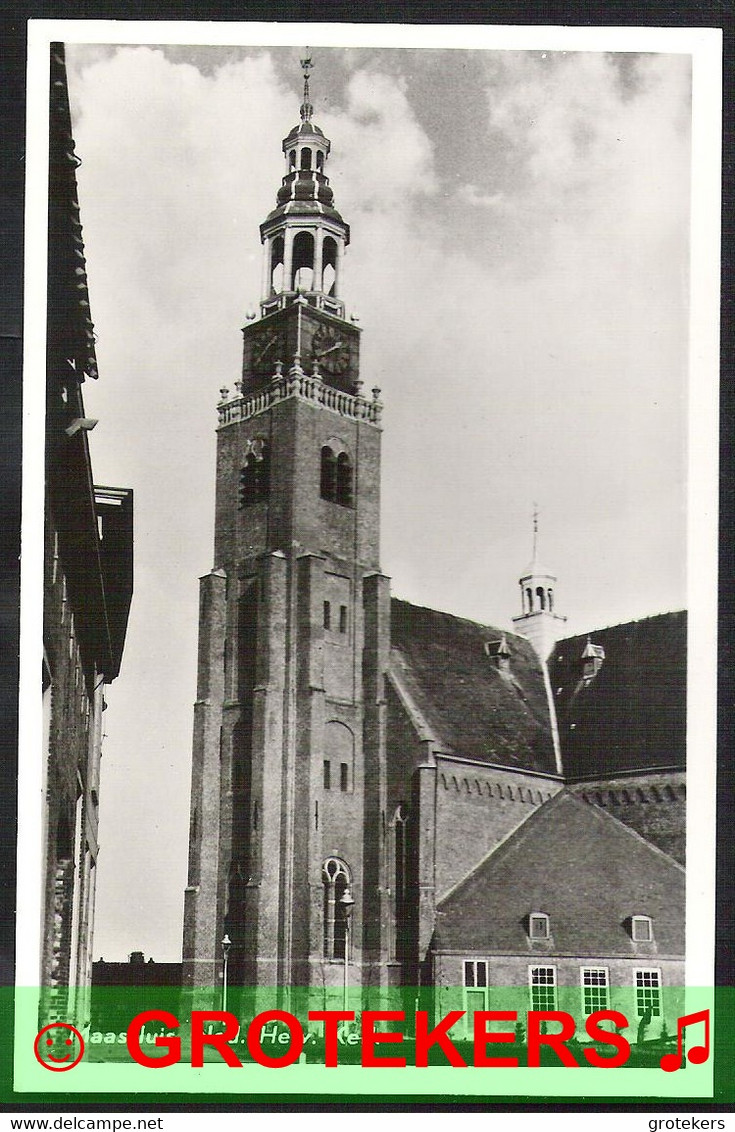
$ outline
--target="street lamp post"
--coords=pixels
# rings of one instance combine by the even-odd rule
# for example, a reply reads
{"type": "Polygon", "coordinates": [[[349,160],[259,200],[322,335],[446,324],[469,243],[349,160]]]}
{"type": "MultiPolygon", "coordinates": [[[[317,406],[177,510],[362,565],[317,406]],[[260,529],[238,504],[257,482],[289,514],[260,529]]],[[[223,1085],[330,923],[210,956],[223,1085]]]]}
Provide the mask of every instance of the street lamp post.
{"type": "Polygon", "coordinates": [[[228,974],[228,957],[232,942],[226,933],[221,942],[223,953],[223,982],[222,1005],[223,1012],[227,1010],[228,974]]]}
{"type": "Polygon", "coordinates": [[[355,903],[348,885],[340,898],[339,902],[344,920],[345,930],[344,971],[343,1004],[343,1009],[346,1011],[348,1007],[349,965],[350,923],[350,919],[355,903]]]}

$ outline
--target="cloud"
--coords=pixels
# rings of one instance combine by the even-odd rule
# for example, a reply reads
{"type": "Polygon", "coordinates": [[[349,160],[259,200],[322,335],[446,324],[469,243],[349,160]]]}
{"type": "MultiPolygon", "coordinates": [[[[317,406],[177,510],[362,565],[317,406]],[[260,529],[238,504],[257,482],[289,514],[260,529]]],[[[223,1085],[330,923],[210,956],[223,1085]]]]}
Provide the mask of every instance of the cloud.
{"type": "Polygon", "coordinates": [[[476,206],[482,208],[494,209],[505,207],[507,203],[505,195],[501,192],[489,193],[485,193],[478,189],[474,184],[463,184],[457,189],[457,194],[460,200],[472,206],[476,206]]]}
{"type": "MultiPolygon", "coordinates": [[[[625,68],[607,55],[484,54],[485,118],[479,122],[472,173],[457,168],[453,127],[465,111],[467,91],[454,95],[445,56],[442,117],[421,115],[409,66],[395,74],[404,57],[351,56],[346,81],[317,119],[333,143],[327,171],[353,238],[345,262],[344,299],[361,316],[364,387],[381,386],[385,403],[382,564],[402,597],[503,625],[516,611],[516,572],[529,557],[531,503],[541,503],[545,555],[560,572],[559,594],[573,631],[678,604],[682,586],[688,148],[686,63],[672,57],[630,59],[625,68]]],[[[136,487],[136,591],[122,676],[112,689],[105,762],[110,798],[129,790],[127,760],[151,759],[177,824],[169,845],[156,848],[154,893],[184,883],[191,714],[196,660],[196,579],[212,566],[215,407],[218,389],[240,376],[243,316],[259,300],[261,255],[258,226],[273,205],[284,169],[280,141],[298,118],[298,97],[282,78],[278,52],[261,50],[220,64],[212,51],[201,68],[152,48],[83,51],[70,47],[81,202],[101,377],[85,391],[88,412],[101,420],[90,440],[96,479],[136,487]]],[[[101,894],[98,944],[106,954],[126,930],[125,915],[101,894]]],[[[127,876],[126,834],[106,812],[107,875],[127,876]]],[[[155,895],[148,912],[153,938],[129,941],[161,956],[155,895]]],[[[130,806],[158,820],[145,780],[130,806]]]]}
{"type": "Polygon", "coordinates": [[[601,230],[607,225],[649,242],[679,231],[689,211],[688,179],[681,176],[689,157],[689,62],[686,57],[643,55],[630,60],[624,72],[617,57],[599,53],[508,53],[493,54],[486,94],[490,133],[511,151],[512,189],[525,225],[531,214],[540,225],[551,215],[565,234],[569,227],[601,230]]]}
{"type": "Polygon", "coordinates": [[[421,127],[408,99],[405,82],[371,68],[356,71],[348,81],[344,111],[320,117],[320,123],[332,140],[336,158],[329,170],[341,207],[356,213],[383,212],[394,216],[415,206],[417,198],[434,194],[437,189],[431,142],[421,127]]]}

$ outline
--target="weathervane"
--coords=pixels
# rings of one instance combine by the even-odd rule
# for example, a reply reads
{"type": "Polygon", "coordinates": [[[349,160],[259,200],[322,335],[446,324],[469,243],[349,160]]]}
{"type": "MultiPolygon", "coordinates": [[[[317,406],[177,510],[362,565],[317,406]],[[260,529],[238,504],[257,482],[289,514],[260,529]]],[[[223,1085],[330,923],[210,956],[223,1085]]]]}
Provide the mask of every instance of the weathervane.
{"type": "Polygon", "coordinates": [[[301,119],[306,122],[310,121],[313,111],[313,107],[310,101],[309,82],[309,73],[313,66],[312,61],[310,56],[300,60],[304,76],[304,88],[303,101],[300,110],[301,119]]]}
{"type": "Polygon", "coordinates": [[[534,502],[533,521],[533,561],[535,562],[537,557],[538,541],[538,517],[539,513],[538,508],[538,504],[534,502]]]}

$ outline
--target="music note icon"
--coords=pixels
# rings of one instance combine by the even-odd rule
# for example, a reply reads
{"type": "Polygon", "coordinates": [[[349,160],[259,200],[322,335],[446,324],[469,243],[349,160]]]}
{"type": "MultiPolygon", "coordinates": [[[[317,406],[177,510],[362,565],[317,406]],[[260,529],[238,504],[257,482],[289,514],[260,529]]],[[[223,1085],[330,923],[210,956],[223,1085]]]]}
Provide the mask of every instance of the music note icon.
{"type": "Polygon", "coordinates": [[[660,1060],[660,1068],[667,1072],[672,1072],[680,1068],[683,1062],[683,1035],[686,1027],[704,1021],[705,1029],[705,1040],[704,1045],[693,1046],[687,1053],[687,1060],[694,1064],[702,1064],[708,1059],[710,1048],[710,1027],[709,1010],[706,1009],[695,1013],[681,1017],[677,1021],[677,1052],[664,1055],[660,1060]]]}

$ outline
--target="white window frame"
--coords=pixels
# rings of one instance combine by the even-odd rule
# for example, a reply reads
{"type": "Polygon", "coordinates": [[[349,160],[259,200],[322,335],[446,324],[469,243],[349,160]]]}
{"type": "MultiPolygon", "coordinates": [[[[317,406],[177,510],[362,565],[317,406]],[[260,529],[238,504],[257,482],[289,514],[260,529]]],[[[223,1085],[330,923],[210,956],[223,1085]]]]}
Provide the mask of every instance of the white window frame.
{"type": "MultiPolygon", "coordinates": [[[[351,889],[351,872],[348,865],[341,858],[329,857],[323,862],[322,875],[324,918],[323,930],[324,958],[329,961],[338,961],[344,963],[345,959],[344,955],[336,955],[335,950],[337,943],[337,917],[345,912],[338,908],[337,881],[344,882],[339,886],[343,889],[351,889]]],[[[351,933],[347,927],[345,935],[345,945],[348,950],[347,960],[349,963],[349,953],[352,943],[351,933]]]]}
{"type": "Polygon", "coordinates": [[[533,1010],[557,1010],[557,969],[555,965],[551,964],[534,964],[528,966],[528,976],[530,1007],[533,1010]],[[545,1004],[540,1006],[534,1002],[534,990],[541,990],[546,991],[550,988],[553,993],[552,997],[553,1001],[551,1005],[545,1004]],[[551,971],[553,980],[549,983],[534,983],[534,971],[551,971]]]}
{"type": "Polygon", "coordinates": [[[585,966],[580,968],[580,983],[583,1015],[587,1017],[597,1010],[609,1010],[610,998],[610,987],[609,968],[601,966],[585,966]],[[604,983],[585,983],[585,976],[594,974],[604,976],[604,983]],[[599,991],[604,991],[604,1002],[593,1006],[589,1008],[588,997],[601,997],[599,991]],[[584,992],[592,992],[589,996],[584,992]]]}
{"type": "Polygon", "coordinates": [[[654,990],[658,993],[656,1008],[652,1010],[652,1018],[663,1018],[663,984],[661,968],[639,967],[634,970],[635,1017],[640,1019],[650,1001],[651,995],[645,993],[654,990]],[[639,983],[639,976],[655,976],[656,984],[639,983]]]}
{"type": "Polygon", "coordinates": [[[654,938],[653,931],[653,922],[650,916],[636,914],[631,917],[631,937],[634,942],[643,943],[648,943],[653,942],[654,938]],[[637,934],[637,929],[644,926],[647,934],[643,936],[637,934]]]}
{"type": "Polygon", "coordinates": [[[529,937],[532,941],[539,940],[548,940],[551,936],[551,931],[550,918],[548,914],[541,912],[533,912],[529,914],[528,923],[528,931],[529,937]],[[543,934],[535,934],[533,929],[534,921],[538,922],[544,929],[543,934]]]}
{"type": "Polygon", "coordinates": [[[468,1005],[468,991],[476,995],[482,992],[483,996],[483,1006],[479,1009],[488,1010],[488,975],[489,965],[486,959],[471,958],[462,960],[463,1000],[463,1006],[465,1013],[465,1029],[467,1037],[474,1033],[474,1011],[478,1007],[473,1007],[471,1012],[468,1005]],[[484,985],[478,984],[478,970],[481,965],[484,970],[484,985]],[[473,981],[470,985],[467,980],[467,965],[471,965],[473,974],[473,981]]]}

